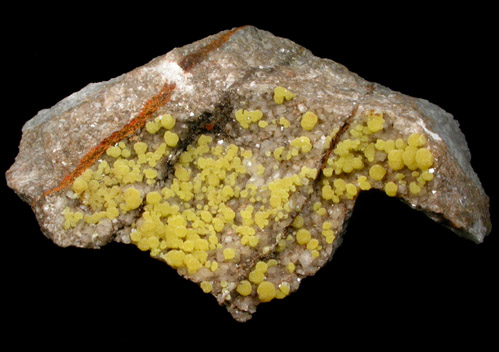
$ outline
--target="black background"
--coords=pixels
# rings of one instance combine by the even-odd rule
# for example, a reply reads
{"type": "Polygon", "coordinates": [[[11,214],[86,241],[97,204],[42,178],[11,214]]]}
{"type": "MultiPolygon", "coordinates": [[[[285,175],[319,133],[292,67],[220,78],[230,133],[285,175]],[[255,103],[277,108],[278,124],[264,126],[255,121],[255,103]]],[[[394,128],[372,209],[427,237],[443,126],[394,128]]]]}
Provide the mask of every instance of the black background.
{"type": "MultiPolygon", "coordinates": [[[[251,322],[237,324],[212,296],[203,294],[198,286],[179,277],[171,268],[132,247],[113,243],[100,250],[57,247],[43,236],[29,207],[4,186],[3,197],[2,285],[3,301],[1,317],[5,324],[0,333],[4,340],[52,346],[59,343],[101,345],[107,343],[152,342],[169,349],[176,340],[191,348],[197,343],[214,348],[285,347],[288,342],[306,342],[309,347],[347,343],[351,346],[421,348],[494,342],[497,325],[497,260],[498,238],[493,232],[480,246],[463,239],[420,214],[377,192],[361,193],[343,243],[330,262],[313,277],[305,279],[298,291],[285,299],[260,305],[251,322]]],[[[474,5],[441,9],[428,5],[389,7],[354,5],[350,8],[309,3],[279,4],[232,3],[228,5],[197,5],[186,2],[162,7],[136,3],[105,11],[101,6],[86,5],[73,9],[26,7],[4,12],[4,17],[13,21],[2,25],[4,98],[2,165],[4,171],[14,162],[23,124],[41,109],[49,107],[89,83],[111,79],[177,47],[233,27],[250,24],[301,44],[318,56],[333,59],[364,78],[412,96],[428,99],[454,115],[466,136],[472,155],[472,164],[491,199],[491,214],[495,214],[497,133],[496,122],[497,37],[491,9],[474,5]]]]}

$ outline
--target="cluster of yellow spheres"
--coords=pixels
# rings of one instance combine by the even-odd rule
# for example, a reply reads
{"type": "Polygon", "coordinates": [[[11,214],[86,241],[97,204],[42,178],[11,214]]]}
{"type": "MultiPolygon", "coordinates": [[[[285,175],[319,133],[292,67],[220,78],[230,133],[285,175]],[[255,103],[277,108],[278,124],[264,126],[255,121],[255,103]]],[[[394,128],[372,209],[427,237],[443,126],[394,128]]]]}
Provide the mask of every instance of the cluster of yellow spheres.
{"type": "MultiPolygon", "coordinates": [[[[386,122],[382,113],[367,111],[361,121],[349,128],[349,137],[337,142],[322,170],[302,166],[299,172],[280,177],[270,177],[276,165],[294,158],[305,157],[314,149],[312,133],[321,122],[316,113],[308,110],[297,119],[283,117],[268,122],[262,111],[240,109],[234,112],[234,119],[242,129],[259,128],[265,129],[271,124],[287,129],[295,126],[300,133],[283,145],[264,153],[270,162],[264,161],[252,151],[224,141],[215,141],[211,135],[202,134],[180,154],[170,174],[165,175],[162,161],[169,157],[179,143],[176,118],[166,113],[145,124],[145,131],[152,136],[161,136],[160,143],[147,143],[129,138],[108,148],[106,152],[107,157],[78,177],[72,185],[73,196],[84,207],[74,211],[68,207],[64,209],[64,228],[69,229],[83,224],[94,225],[105,219],[112,221],[120,216],[132,211],[139,211],[130,235],[131,243],[190,276],[200,272],[216,274],[221,267],[239,262],[245,248],[266,253],[268,247],[261,247],[261,236],[273,223],[287,219],[294,213],[289,203],[293,194],[317,179],[321,182],[321,200],[312,205],[313,211],[322,216],[327,215],[327,207],[346,199],[353,199],[359,191],[381,186],[389,196],[395,196],[401,184],[411,177],[408,188],[412,195],[418,195],[433,177],[433,156],[428,148],[425,136],[417,133],[395,140],[375,138],[384,128],[386,122]],[[228,233],[237,236],[237,240],[224,241],[228,233]],[[253,183],[248,181],[258,176],[265,182],[253,183]]],[[[243,297],[255,294],[263,303],[290,294],[290,283],[272,281],[268,276],[273,267],[281,265],[291,274],[295,272],[297,262],[280,263],[275,259],[257,262],[251,270],[247,278],[234,284],[235,292],[243,297]]],[[[292,222],[293,235],[278,241],[276,251],[282,253],[290,239],[317,258],[324,246],[333,244],[336,236],[331,222],[324,220],[318,232],[304,226],[304,217],[294,215],[292,222]]],[[[275,104],[286,104],[297,96],[284,87],[275,87],[273,94],[275,104]]],[[[199,280],[203,292],[213,292],[214,280],[199,280]]],[[[337,127],[326,138],[326,149],[338,131],[337,127]]],[[[227,288],[231,284],[221,280],[220,287],[227,288]]]]}
{"type": "Polygon", "coordinates": [[[433,179],[434,173],[432,167],[434,163],[434,156],[427,147],[427,141],[424,134],[413,133],[406,138],[388,139],[377,138],[377,134],[383,132],[385,121],[382,113],[367,111],[362,121],[352,126],[349,130],[348,137],[338,142],[327,161],[326,166],[322,171],[324,177],[322,181],[322,197],[335,203],[339,203],[342,198],[353,199],[360,190],[370,190],[373,186],[384,189],[387,195],[392,197],[397,195],[400,186],[406,187],[413,196],[419,195],[427,183],[433,179]]]}

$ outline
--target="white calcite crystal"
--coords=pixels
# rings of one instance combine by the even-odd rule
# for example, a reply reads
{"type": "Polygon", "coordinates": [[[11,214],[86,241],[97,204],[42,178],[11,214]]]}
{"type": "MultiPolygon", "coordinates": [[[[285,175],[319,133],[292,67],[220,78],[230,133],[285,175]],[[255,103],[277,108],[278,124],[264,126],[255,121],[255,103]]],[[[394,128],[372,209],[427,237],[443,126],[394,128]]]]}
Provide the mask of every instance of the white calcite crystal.
{"type": "Polygon", "coordinates": [[[345,226],[360,192],[377,189],[401,200],[461,235],[480,244],[490,231],[489,200],[470,164],[470,155],[465,138],[452,116],[428,101],[407,96],[361,78],[338,63],[313,56],[308,50],[290,41],[250,26],[222,32],[172,51],[110,81],[91,84],[37,115],[24,125],[19,154],[6,175],[8,184],[20,197],[31,205],[43,233],[58,245],[99,248],[112,241],[131,243],[177,270],[179,274],[199,284],[204,292],[212,294],[239,321],[247,321],[260,303],[284,298],[297,289],[302,279],[315,273],[329,261],[342,240],[345,226]]]}

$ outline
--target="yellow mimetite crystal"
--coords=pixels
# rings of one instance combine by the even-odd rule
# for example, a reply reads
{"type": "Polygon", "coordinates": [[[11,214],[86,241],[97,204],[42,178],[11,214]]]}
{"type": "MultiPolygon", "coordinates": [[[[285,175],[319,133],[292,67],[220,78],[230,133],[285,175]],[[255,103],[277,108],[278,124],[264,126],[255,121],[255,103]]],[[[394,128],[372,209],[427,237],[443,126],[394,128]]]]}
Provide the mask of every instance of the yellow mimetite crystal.
{"type": "Polygon", "coordinates": [[[264,279],[265,277],[264,273],[254,270],[253,270],[249,273],[248,278],[248,280],[253,283],[257,284],[261,283],[264,279]]]}
{"type": "Polygon", "coordinates": [[[280,290],[276,291],[275,298],[280,299],[281,299],[289,295],[290,291],[290,285],[286,282],[284,282],[279,285],[279,289],[280,290]]]}
{"type": "Polygon", "coordinates": [[[255,265],[255,269],[254,270],[262,273],[266,273],[266,272],[268,268],[268,264],[262,261],[260,261],[255,265]]]}
{"type": "Polygon", "coordinates": [[[166,131],[164,135],[164,139],[168,147],[175,147],[177,144],[179,140],[179,136],[175,133],[168,131],[166,131]]]}
{"type": "Polygon", "coordinates": [[[211,282],[206,281],[202,281],[200,285],[204,293],[210,293],[212,290],[212,286],[211,282]]]}
{"type": "Polygon", "coordinates": [[[397,194],[398,186],[393,182],[391,181],[386,184],[384,189],[387,195],[392,197],[396,195],[397,194]]]}
{"type": "Polygon", "coordinates": [[[382,113],[377,113],[373,111],[369,111],[367,115],[367,125],[368,129],[371,133],[375,133],[380,131],[384,128],[383,127],[385,121],[382,113]]]}
{"type": "Polygon", "coordinates": [[[111,146],[106,150],[106,154],[115,158],[119,157],[121,154],[121,148],[118,146],[111,146]]]}
{"type": "Polygon", "coordinates": [[[279,124],[285,128],[291,127],[290,126],[291,124],[289,120],[288,121],[285,117],[281,117],[279,121],[279,124]]]}
{"type": "Polygon", "coordinates": [[[391,169],[395,171],[401,170],[404,166],[403,155],[403,150],[397,149],[392,149],[388,154],[388,164],[391,169]]]}
{"type": "Polygon", "coordinates": [[[293,221],[292,226],[297,229],[300,229],[304,224],[304,218],[302,216],[298,215],[298,217],[297,215],[293,221]]]}
{"type": "Polygon", "coordinates": [[[247,296],[251,294],[252,290],[252,283],[247,280],[243,280],[241,281],[240,281],[236,288],[236,290],[239,294],[243,296],[247,296]]]}
{"type": "Polygon", "coordinates": [[[161,126],[168,130],[169,130],[173,129],[176,123],[176,119],[174,118],[169,114],[163,114],[159,119],[161,126]]]}
{"type": "Polygon", "coordinates": [[[421,148],[417,150],[415,157],[416,163],[418,167],[422,170],[425,170],[429,168],[433,165],[433,161],[434,161],[432,153],[426,148],[421,148]]]}
{"type": "Polygon", "coordinates": [[[141,205],[142,201],[142,197],[140,193],[141,192],[136,189],[132,187],[130,187],[125,191],[124,196],[124,197],[126,208],[131,209],[135,209],[139,207],[141,205]]]}
{"type": "Polygon", "coordinates": [[[324,229],[323,227],[322,234],[327,242],[325,243],[332,244],[335,238],[335,234],[333,230],[329,229],[324,229]]]}
{"type": "Polygon", "coordinates": [[[311,239],[311,235],[310,231],[307,230],[302,228],[303,229],[299,229],[296,234],[296,242],[302,245],[307,244],[310,240],[311,239]]]}
{"type": "Polygon", "coordinates": [[[410,192],[416,195],[420,193],[421,189],[421,187],[414,181],[410,183],[409,188],[410,192]]]}
{"type": "Polygon", "coordinates": [[[278,86],[274,88],[274,93],[273,98],[275,103],[277,104],[281,104],[285,101],[288,101],[294,98],[296,95],[285,88],[280,86],[278,86]]]}
{"type": "Polygon", "coordinates": [[[264,128],[268,126],[268,122],[263,120],[259,120],[261,121],[258,121],[258,125],[260,128],[264,128]]]}
{"type": "Polygon", "coordinates": [[[88,189],[88,183],[82,178],[77,178],[74,182],[72,186],[73,191],[78,195],[82,193],[88,189]]]}
{"type": "Polygon", "coordinates": [[[235,118],[244,129],[248,129],[252,123],[258,122],[263,116],[263,113],[259,110],[255,110],[251,111],[245,110],[240,109],[235,112],[235,118]]]}
{"type": "Polygon", "coordinates": [[[83,220],[83,213],[79,212],[72,212],[69,207],[66,207],[63,212],[65,219],[64,225],[64,229],[69,229],[70,227],[74,227],[82,218],[83,220]]]}
{"type": "Polygon", "coordinates": [[[303,129],[309,131],[313,129],[317,123],[318,122],[318,118],[316,114],[310,111],[307,111],[302,117],[300,122],[303,129]]]}
{"type": "Polygon", "coordinates": [[[230,260],[234,258],[235,256],[235,250],[232,248],[225,248],[223,251],[223,253],[225,260],[230,260]]]}
{"type": "Polygon", "coordinates": [[[386,170],[380,165],[376,164],[371,167],[369,171],[369,176],[374,180],[378,181],[382,180],[386,173],[386,170]]]}
{"type": "Polygon", "coordinates": [[[258,286],[257,290],[258,298],[259,298],[261,302],[268,302],[275,298],[276,292],[276,290],[274,284],[268,281],[262,281],[258,286]]]}

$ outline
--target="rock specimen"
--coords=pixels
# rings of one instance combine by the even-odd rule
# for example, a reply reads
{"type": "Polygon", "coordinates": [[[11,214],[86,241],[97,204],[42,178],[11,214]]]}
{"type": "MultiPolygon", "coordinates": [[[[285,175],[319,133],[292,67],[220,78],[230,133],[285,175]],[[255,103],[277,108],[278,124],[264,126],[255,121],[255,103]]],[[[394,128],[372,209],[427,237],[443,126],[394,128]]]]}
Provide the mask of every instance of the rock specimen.
{"type": "Polygon", "coordinates": [[[318,58],[295,43],[249,26],[222,32],[181,48],[177,48],[128,73],[106,82],[91,84],[47,110],[42,110],[24,126],[19,155],[6,176],[9,186],[24,200],[30,203],[44,234],[58,245],[98,248],[113,240],[134,245],[177,270],[179,274],[199,284],[204,292],[213,294],[238,322],[249,319],[259,303],[283,298],[297,289],[302,278],[313,274],[327,262],[340,244],[345,225],[359,192],[374,188],[399,199],[479,244],[490,231],[489,200],[470,164],[470,154],[464,137],[451,115],[427,101],[410,97],[366,81],[331,60],[318,58]]]}

